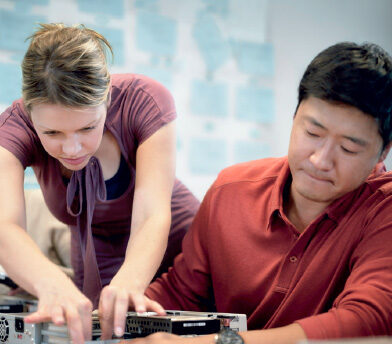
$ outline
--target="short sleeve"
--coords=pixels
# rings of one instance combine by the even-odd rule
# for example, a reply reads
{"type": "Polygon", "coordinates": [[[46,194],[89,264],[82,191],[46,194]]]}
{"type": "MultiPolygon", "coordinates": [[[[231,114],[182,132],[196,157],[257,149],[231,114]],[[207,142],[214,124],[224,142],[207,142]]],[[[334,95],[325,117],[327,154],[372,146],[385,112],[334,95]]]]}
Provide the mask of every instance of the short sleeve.
{"type": "Polygon", "coordinates": [[[127,98],[128,106],[126,106],[129,118],[129,128],[131,131],[138,144],[142,143],[154,133],[162,127],[176,118],[176,112],[174,100],[170,92],[161,84],[154,80],[144,76],[140,76],[140,79],[138,79],[129,86],[127,98]]]}
{"type": "Polygon", "coordinates": [[[24,168],[33,164],[38,137],[35,133],[30,121],[21,108],[21,101],[14,101],[13,105],[6,109],[0,116],[0,145],[15,155],[22,164],[24,168]]]}

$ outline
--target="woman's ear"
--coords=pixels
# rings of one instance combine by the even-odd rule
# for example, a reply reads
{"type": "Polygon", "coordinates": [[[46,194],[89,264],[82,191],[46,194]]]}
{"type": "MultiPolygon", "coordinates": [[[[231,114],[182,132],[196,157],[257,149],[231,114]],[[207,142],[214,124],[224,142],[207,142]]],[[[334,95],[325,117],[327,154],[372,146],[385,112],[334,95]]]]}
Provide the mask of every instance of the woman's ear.
{"type": "Polygon", "coordinates": [[[112,82],[111,78],[110,76],[109,88],[108,95],[107,93],[107,98],[106,103],[108,109],[111,103],[111,99],[112,87],[111,88],[112,82]]]}

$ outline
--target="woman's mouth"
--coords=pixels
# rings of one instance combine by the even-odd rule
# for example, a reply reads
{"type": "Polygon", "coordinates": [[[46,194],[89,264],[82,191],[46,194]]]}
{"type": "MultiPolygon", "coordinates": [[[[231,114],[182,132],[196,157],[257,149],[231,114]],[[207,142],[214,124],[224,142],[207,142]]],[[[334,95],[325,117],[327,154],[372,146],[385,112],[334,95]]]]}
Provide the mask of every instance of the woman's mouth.
{"type": "Polygon", "coordinates": [[[62,161],[70,165],[75,165],[73,166],[79,165],[85,161],[86,157],[87,156],[81,156],[83,157],[75,158],[61,158],[62,161]]]}

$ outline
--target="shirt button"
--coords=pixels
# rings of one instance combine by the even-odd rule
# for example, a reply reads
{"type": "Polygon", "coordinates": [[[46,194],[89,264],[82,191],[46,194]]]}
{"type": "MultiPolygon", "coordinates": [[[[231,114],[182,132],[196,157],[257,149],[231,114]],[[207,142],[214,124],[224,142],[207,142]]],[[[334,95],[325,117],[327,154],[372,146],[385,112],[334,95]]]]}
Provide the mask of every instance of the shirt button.
{"type": "Polygon", "coordinates": [[[296,256],[291,256],[289,259],[291,263],[296,263],[298,259],[296,256]]]}

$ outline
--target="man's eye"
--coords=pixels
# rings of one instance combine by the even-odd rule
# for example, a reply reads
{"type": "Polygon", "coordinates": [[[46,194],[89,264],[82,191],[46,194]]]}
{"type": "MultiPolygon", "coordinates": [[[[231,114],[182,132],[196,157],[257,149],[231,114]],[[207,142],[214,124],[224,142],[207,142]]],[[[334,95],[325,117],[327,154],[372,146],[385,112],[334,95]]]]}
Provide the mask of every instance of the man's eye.
{"type": "Polygon", "coordinates": [[[346,147],[341,146],[342,150],[346,153],[351,154],[356,154],[357,152],[356,151],[352,151],[348,149],[344,148],[346,147]]]}
{"type": "Polygon", "coordinates": [[[314,137],[318,137],[320,136],[316,134],[307,130],[306,131],[306,132],[309,136],[314,137]]]}

